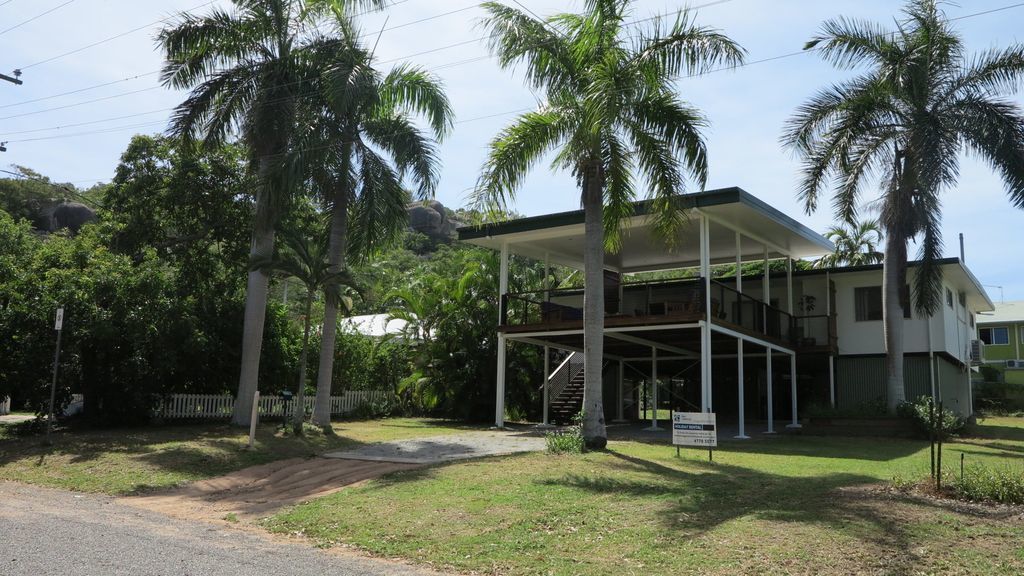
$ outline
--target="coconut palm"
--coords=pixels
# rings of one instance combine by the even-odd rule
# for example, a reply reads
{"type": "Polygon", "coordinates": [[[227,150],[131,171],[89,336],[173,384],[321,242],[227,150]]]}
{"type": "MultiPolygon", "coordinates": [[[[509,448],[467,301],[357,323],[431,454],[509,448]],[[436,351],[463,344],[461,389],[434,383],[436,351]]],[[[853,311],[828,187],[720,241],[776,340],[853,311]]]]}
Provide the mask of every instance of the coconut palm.
{"type": "MultiPolygon", "coordinates": [[[[233,9],[215,8],[205,17],[184,13],[159,33],[158,40],[166,58],[160,79],[165,86],[192,91],[173,113],[170,132],[187,140],[197,138],[214,147],[238,133],[249,151],[251,168],[257,176],[250,260],[266,259],[273,253],[275,224],[294,187],[286,186],[280,175],[281,158],[290,145],[298,105],[310,94],[322,65],[310,56],[306,25],[311,14],[302,0],[233,0],[233,9]]],[[[237,425],[248,425],[253,397],[257,387],[269,278],[264,270],[251,269],[248,275],[239,384],[232,422],[237,425]]],[[[385,0],[332,0],[338,6],[380,7],[385,0]]]]}
{"type": "Polygon", "coordinates": [[[936,263],[941,254],[941,193],[958,182],[960,154],[967,151],[984,160],[1002,177],[1012,204],[1024,208],[1024,118],[1019,107],[1002,96],[1018,89],[1024,76],[1024,47],[1018,45],[969,57],[959,36],[934,0],[914,0],[907,4],[895,31],[886,31],[881,25],[841,18],[824,23],[821,33],[805,45],[839,68],[862,70],[857,77],[821,91],[801,107],[787,125],[783,141],[805,161],[799,196],[809,214],[816,209],[823,191],[834,181],[833,202],[838,220],[855,221],[864,188],[878,182],[880,198],[875,203],[886,238],[883,285],[888,407],[891,413],[904,398],[903,375],[903,315],[909,303],[900,300],[906,276],[908,241],[919,241],[922,266],[918,268],[912,292],[918,311],[930,315],[941,305],[941,272],[936,263]]]}
{"type": "MultiPolygon", "coordinates": [[[[317,98],[309,101],[301,115],[309,120],[296,145],[290,172],[302,177],[308,174],[331,211],[330,260],[334,273],[345,269],[347,255],[364,258],[398,238],[407,224],[406,205],[411,196],[402,185],[407,176],[415,186],[415,194],[422,199],[432,197],[439,177],[439,164],[435,143],[450,131],[454,115],[438,80],[424,70],[410,65],[398,65],[385,75],[374,68],[373,51],[361,44],[359,31],[344,11],[329,3],[313,1],[313,5],[330,16],[334,33],[316,42],[317,60],[331,62],[317,81],[317,98]],[[413,123],[416,116],[425,118],[432,134],[428,136],[413,123]]],[[[313,423],[324,426],[330,422],[330,397],[337,327],[337,302],[326,299],[313,423]]]]}
{"type": "Polygon", "coordinates": [[[835,247],[833,252],[823,256],[813,263],[815,268],[830,268],[842,266],[857,266],[881,263],[885,255],[877,249],[883,238],[880,225],[877,220],[865,220],[858,223],[849,223],[832,226],[823,235],[832,242],[835,247]]]}
{"type": "Polygon", "coordinates": [[[619,221],[631,215],[638,173],[650,191],[652,225],[666,241],[671,241],[682,221],[680,195],[687,175],[703,188],[707,177],[707,156],[701,130],[707,123],[699,111],[679,100],[671,84],[681,73],[699,73],[719,64],[734,65],[743,61],[743,50],[720,32],[696,25],[690,13],[681,10],[671,21],[656,16],[645,26],[630,25],[624,20],[632,5],[632,0],[586,0],[582,14],[560,14],[544,20],[492,1],[482,5],[488,14],[482,22],[490,37],[490,48],[504,69],[523,64],[528,85],[543,95],[537,110],[521,115],[494,139],[476,190],[478,204],[500,209],[512,198],[532,166],[549,152],[555,152],[553,167],[570,170],[578,182],[585,219],[584,262],[585,283],[584,324],[585,374],[584,435],[590,447],[604,447],[606,439],[600,380],[603,351],[603,260],[605,247],[614,250],[619,244],[619,221]]]}
{"type": "Polygon", "coordinates": [[[334,301],[350,311],[352,307],[352,298],[344,294],[344,285],[349,284],[351,280],[345,271],[334,272],[328,258],[329,228],[323,225],[311,235],[295,226],[279,230],[284,243],[275,256],[252,261],[251,266],[266,273],[298,280],[305,287],[305,297],[303,303],[303,337],[298,380],[292,424],[295,435],[302,435],[305,412],[304,408],[307,373],[308,345],[311,328],[311,318],[313,302],[322,291],[326,301],[334,301]]]}

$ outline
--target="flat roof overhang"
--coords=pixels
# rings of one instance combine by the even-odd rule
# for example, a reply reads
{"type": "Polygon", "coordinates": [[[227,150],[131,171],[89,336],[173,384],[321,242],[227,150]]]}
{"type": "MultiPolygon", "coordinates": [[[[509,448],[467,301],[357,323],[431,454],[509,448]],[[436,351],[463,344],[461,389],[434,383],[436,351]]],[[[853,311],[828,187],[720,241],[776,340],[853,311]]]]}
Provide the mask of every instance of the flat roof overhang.
{"type": "MultiPolygon", "coordinates": [[[[743,261],[762,260],[767,245],[769,258],[815,258],[832,251],[834,247],[826,238],[741,189],[735,187],[680,195],[681,207],[686,217],[678,236],[675,249],[671,250],[653,234],[648,218],[651,201],[636,202],[634,215],[622,223],[622,244],[618,253],[605,253],[605,267],[626,273],[694,267],[700,264],[700,236],[699,213],[708,216],[710,221],[710,255],[712,264],[733,263],[736,257],[736,232],[742,233],[741,254],[743,261]]],[[[507,243],[511,253],[579,269],[583,266],[584,213],[580,210],[459,228],[458,240],[497,250],[507,243]]]]}

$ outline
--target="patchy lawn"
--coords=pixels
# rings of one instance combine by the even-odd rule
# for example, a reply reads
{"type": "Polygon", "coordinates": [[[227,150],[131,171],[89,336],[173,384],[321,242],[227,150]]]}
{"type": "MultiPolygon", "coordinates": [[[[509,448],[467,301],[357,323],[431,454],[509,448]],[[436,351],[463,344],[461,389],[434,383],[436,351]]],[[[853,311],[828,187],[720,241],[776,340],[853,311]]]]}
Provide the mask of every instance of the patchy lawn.
{"type": "MultiPolygon", "coordinates": [[[[922,500],[881,489],[892,477],[928,476],[928,448],[924,441],[805,437],[774,437],[745,442],[727,441],[709,464],[706,452],[686,451],[677,459],[673,447],[636,442],[612,442],[609,451],[577,457],[530,454],[466,462],[399,473],[295,507],[266,521],[272,531],[304,535],[322,546],[352,545],[373,553],[462,570],[501,574],[795,573],[808,574],[890,573],[903,574],[1024,574],[1024,518],[1020,509],[988,510],[922,500]]],[[[946,469],[958,468],[961,451],[971,461],[1024,465],[1024,419],[986,420],[969,438],[946,446],[946,469]]]]}
{"type": "Polygon", "coordinates": [[[436,420],[395,418],[391,419],[334,423],[335,436],[313,433],[301,438],[281,435],[274,424],[262,424],[257,432],[256,450],[245,450],[249,431],[220,424],[175,425],[111,430],[65,430],[54,434],[54,446],[46,447],[40,435],[20,437],[13,434],[13,427],[0,424],[0,480],[9,480],[79,491],[122,495],[163,488],[222,475],[240,469],[281,459],[312,456],[326,450],[354,447],[361,443],[453,433],[468,429],[460,424],[436,420]]]}

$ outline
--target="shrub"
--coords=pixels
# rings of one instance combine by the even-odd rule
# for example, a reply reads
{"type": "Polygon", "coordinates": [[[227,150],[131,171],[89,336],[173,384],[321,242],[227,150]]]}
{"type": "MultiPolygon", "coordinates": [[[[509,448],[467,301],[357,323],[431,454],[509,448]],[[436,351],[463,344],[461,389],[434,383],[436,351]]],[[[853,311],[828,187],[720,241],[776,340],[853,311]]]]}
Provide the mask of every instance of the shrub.
{"type": "Polygon", "coordinates": [[[546,448],[548,453],[555,454],[582,454],[585,450],[585,445],[582,431],[583,411],[573,417],[573,424],[565,429],[551,432],[545,435],[546,448]]]}
{"type": "Polygon", "coordinates": [[[1011,465],[996,467],[975,464],[966,467],[962,478],[958,475],[952,475],[946,482],[959,497],[973,501],[994,502],[1009,504],[1024,504],[1024,467],[1011,465]]]}
{"type": "MultiPolygon", "coordinates": [[[[932,431],[932,425],[929,420],[932,409],[938,414],[938,407],[933,403],[933,399],[929,396],[921,396],[915,401],[902,403],[897,409],[897,414],[912,421],[918,432],[924,437],[928,437],[932,431]]],[[[934,430],[942,439],[957,435],[963,431],[966,425],[965,420],[950,410],[943,409],[939,419],[939,424],[934,430]]]]}
{"type": "Polygon", "coordinates": [[[394,409],[394,404],[390,398],[380,399],[382,400],[367,401],[360,404],[348,414],[349,418],[355,420],[365,420],[383,418],[391,416],[394,409]]]}

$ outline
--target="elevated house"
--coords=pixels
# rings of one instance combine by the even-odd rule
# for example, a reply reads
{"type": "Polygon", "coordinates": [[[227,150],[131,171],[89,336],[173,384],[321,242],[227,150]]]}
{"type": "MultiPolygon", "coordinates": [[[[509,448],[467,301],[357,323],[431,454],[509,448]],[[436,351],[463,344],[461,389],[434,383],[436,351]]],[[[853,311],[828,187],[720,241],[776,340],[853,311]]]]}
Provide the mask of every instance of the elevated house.
{"type": "MultiPolygon", "coordinates": [[[[812,404],[854,408],[885,400],[884,350],[881,315],[881,266],[795,271],[794,260],[818,258],[834,248],[824,237],[738,187],[683,195],[683,225],[674,251],[655,239],[647,220],[648,202],[637,202],[634,216],[624,221],[621,250],[605,254],[605,305],[603,397],[607,418],[621,421],[642,419],[641,404],[660,408],[650,411],[652,429],[670,410],[715,411],[723,422],[736,422],[740,437],[746,437],[748,424],[772,433],[780,423],[798,428],[802,408],[812,404]],[[667,280],[637,281],[635,273],[684,270],[667,280]],[[743,265],[754,262],[786,272],[743,276],[743,265]],[[733,264],[734,274],[712,277],[721,264],[733,264]]],[[[459,229],[459,240],[501,251],[501,295],[495,423],[504,425],[505,349],[509,340],[545,347],[544,420],[577,412],[582,398],[583,290],[550,288],[530,293],[508,293],[508,258],[513,254],[575,269],[583,269],[583,211],[573,211],[459,229]]],[[[946,404],[965,414],[972,413],[969,371],[977,312],[991,310],[993,305],[976,279],[958,259],[941,261],[948,305],[930,318],[919,318],[913,311],[905,321],[907,398],[929,393],[947,399],[946,404]]]]}
{"type": "Polygon", "coordinates": [[[984,364],[995,368],[1006,382],[1011,384],[1024,385],[1024,301],[999,302],[991,313],[982,313],[977,319],[979,339],[984,343],[984,364]]]}

